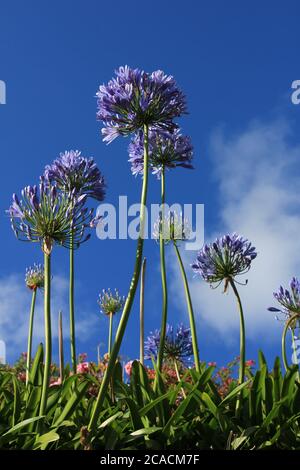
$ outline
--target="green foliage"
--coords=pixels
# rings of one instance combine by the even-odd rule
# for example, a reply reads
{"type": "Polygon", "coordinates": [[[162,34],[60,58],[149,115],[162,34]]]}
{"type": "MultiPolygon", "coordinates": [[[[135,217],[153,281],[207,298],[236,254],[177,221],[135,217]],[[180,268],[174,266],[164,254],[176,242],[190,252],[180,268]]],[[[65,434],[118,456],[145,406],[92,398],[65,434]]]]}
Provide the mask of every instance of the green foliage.
{"type": "Polygon", "coordinates": [[[215,368],[202,365],[200,373],[192,369],[186,370],[179,383],[171,387],[166,387],[161,376],[161,386],[156,388],[148,377],[147,370],[137,361],[133,362],[130,384],[123,382],[121,365],[117,363],[109,390],[94,434],[89,434],[87,428],[95,402],[94,388],[97,381],[95,375],[69,375],[62,384],[50,387],[45,416],[38,416],[43,374],[43,349],[41,344],[34,359],[28,388],[13,372],[4,369],[0,371],[0,449],[21,449],[145,449],[175,449],[179,450],[198,449],[228,449],[232,450],[253,449],[300,449],[300,385],[297,380],[297,366],[291,366],[283,376],[278,357],[270,372],[263,354],[259,353],[259,369],[238,387],[235,382],[225,398],[219,394],[213,375],[215,368]],[[240,413],[236,415],[236,400],[239,395],[241,402],[240,413]]]}

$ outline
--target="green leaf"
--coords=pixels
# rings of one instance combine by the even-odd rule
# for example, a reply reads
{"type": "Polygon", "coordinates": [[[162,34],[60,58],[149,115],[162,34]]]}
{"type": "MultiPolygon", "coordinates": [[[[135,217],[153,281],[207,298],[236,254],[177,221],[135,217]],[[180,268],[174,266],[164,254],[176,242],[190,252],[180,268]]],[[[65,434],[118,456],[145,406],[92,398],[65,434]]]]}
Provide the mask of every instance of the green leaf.
{"type": "Polygon", "coordinates": [[[143,423],[140,416],[139,411],[136,404],[134,400],[128,397],[124,398],[129,408],[131,418],[133,427],[136,430],[143,428],[143,423]]]}
{"type": "Polygon", "coordinates": [[[281,371],[280,358],[277,356],[275,360],[273,369],[274,387],[274,400],[276,401],[280,401],[281,391],[282,376],[281,371]]]}
{"type": "Polygon", "coordinates": [[[138,430],[131,433],[129,434],[132,436],[136,436],[149,435],[154,433],[163,429],[162,427],[152,426],[153,427],[143,428],[142,428],[138,430]]]}
{"type": "Polygon", "coordinates": [[[139,366],[139,362],[137,361],[133,361],[132,366],[130,378],[130,385],[132,393],[132,395],[136,403],[141,407],[144,405],[143,396],[141,388],[140,375],[139,366]]]}
{"type": "Polygon", "coordinates": [[[0,443],[3,444],[4,442],[8,442],[13,436],[16,432],[30,424],[36,421],[37,421],[41,420],[45,418],[44,416],[37,416],[39,417],[30,418],[23,421],[19,423],[11,428],[4,434],[0,437],[0,443]]]}
{"type": "Polygon", "coordinates": [[[268,367],[267,366],[267,363],[264,355],[262,351],[263,350],[259,350],[258,357],[259,361],[259,365],[260,369],[264,366],[268,367]]]}
{"type": "Polygon", "coordinates": [[[37,437],[37,439],[33,447],[34,449],[38,449],[45,450],[48,444],[52,442],[58,441],[60,438],[60,437],[56,432],[52,430],[52,431],[37,437]]]}
{"type": "Polygon", "coordinates": [[[247,381],[239,385],[232,390],[221,402],[219,406],[220,407],[225,406],[223,405],[227,403],[230,401],[243,389],[252,381],[250,380],[247,381]]]}
{"type": "Polygon", "coordinates": [[[30,372],[29,377],[29,383],[36,386],[41,384],[39,378],[39,370],[41,365],[43,361],[43,345],[44,344],[40,343],[37,350],[30,372]]]}
{"type": "Polygon", "coordinates": [[[12,423],[14,427],[18,422],[20,416],[21,408],[21,401],[19,388],[17,379],[15,375],[12,376],[13,381],[14,397],[13,416],[13,418],[12,423]]]}
{"type": "Polygon", "coordinates": [[[73,393],[71,397],[62,411],[53,424],[54,426],[58,426],[60,424],[65,420],[70,418],[79,403],[85,394],[89,386],[89,382],[85,381],[78,383],[74,389],[73,393]]]}
{"type": "Polygon", "coordinates": [[[99,429],[102,429],[106,427],[113,422],[118,418],[124,415],[122,411],[120,411],[111,416],[103,422],[101,424],[99,427],[99,429]]]}
{"type": "Polygon", "coordinates": [[[147,414],[148,414],[149,411],[156,407],[156,405],[157,405],[166,399],[168,399],[171,395],[172,391],[168,391],[168,392],[164,394],[159,396],[155,399],[146,405],[141,409],[140,410],[140,415],[143,416],[147,414]]]}
{"type": "Polygon", "coordinates": [[[187,407],[193,395],[189,394],[181,403],[177,408],[164,427],[162,433],[166,435],[168,435],[172,426],[181,418],[187,407]]]}

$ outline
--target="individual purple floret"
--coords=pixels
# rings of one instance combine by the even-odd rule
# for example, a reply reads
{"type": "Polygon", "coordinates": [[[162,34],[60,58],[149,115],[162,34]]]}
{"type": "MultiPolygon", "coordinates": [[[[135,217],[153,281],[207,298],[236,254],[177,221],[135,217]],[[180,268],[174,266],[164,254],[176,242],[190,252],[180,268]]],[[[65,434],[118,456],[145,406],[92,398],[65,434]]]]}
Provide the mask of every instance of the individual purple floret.
{"type": "Polygon", "coordinates": [[[75,191],[76,195],[81,195],[85,194],[89,197],[93,198],[99,201],[103,201],[105,194],[105,181],[93,158],[87,158],[83,156],[79,150],[70,150],[60,154],[59,158],[55,159],[53,163],[45,167],[45,178],[48,179],[51,183],[55,183],[60,190],[67,192],[75,191]]]}
{"type": "Polygon", "coordinates": [[[44,182],[44,178],[41,178],[41,182],[39,186],[27,186],[22,191],[22,198],[19,200],[16,194],[13,195],[13,201],[8,211],[11,221],[12,228],[16,236],[21,240],[41,243],[43,251],[50,252],[54,243],[70,248],[70,236],[72,231],[74,238],[74,248],[78,248],[80,244],[88,239],[90,235],[85,236],[85,230],[89,225],[92,219],[92,211],[84,207],[85,202],[87,195],[76,196],[75,191],[71,193],[64,193],[58,192],[56,186],[50,186],[44,182]]]}
{"type": "Polygon", "coordinates": [[[103,121],[105,127],[101,130],[106,142],[110,143],[119,135],[126,136],[141,129],[145,124],[152,128],[163,129],[171,131],[177,126],[172,120],[186,112],[186,101],[184,95],[179,89],[173,77],[166,75],[160,70],[150,73],[124,66],[115,71],[116,77],[109,81],[107,85],[101,85],[96,95],[98,108],[97,115],[97,119],[103,121]]]}
{"type": "Polygon", "coordinates": [[[246,273],[250,268],[252,260],[256,258],[257,255],[256,250],[248,240],[235,233],[231,235],[226,235],[218,239],[214,243],[205,245],[198,254],[195,262],[192,266],[194,271],[202,276],[204,280],[210,283],[219,283],[224,280],[233,279],[238,275],[246,273]]]}
{"type": "Polygon", "coordinates": [[[280,309],[275,307],[269,307],[268,310],[272,312],[283,313],[286,319],[290,318],[294,314],[300,314],[300,281],[295,277],[293,277],[290,282],[290,290],[286,289],[282,286],[280,286],[277,292],[274,292],[274,297],[283,308],[280,309]]]}
{"type": "MultiPolygon", "coordinates": [[[[193,154],[193,149],[190,137],[181,135],[180,129],[176,128],[173,132],[158,130],[153,130],[149,132],[148,146],[149,156],[149,165],[152,170],[152,173],[157,175],[159,179],[163,168],[172,168],[181,167],[190,169],[194,169],[191,163],[193,154]]],[[[143,162],[144,158],[144,135],[142,131],[139,131],[134,137],[132,141],[129,145],[129,161],[131,164],[131,170],[134,175],[143,174],[144,166],[143,162]]]]}
{"type": "MultiPolygon", "coordinates": [[[[166,335],[164,347],[164,360],[174,361],[175,360],[187,365],[191,359],[192,354],[193,356],[192,340],[190,328],[186,328],[182,323],[176,327],[178,328],[174,332],[173,326],[167,325],[166,335]]],[[[157,358],[160,341],[160,330],[156,330],[150,334],[145,342],[145,359],[157,358]]]]}

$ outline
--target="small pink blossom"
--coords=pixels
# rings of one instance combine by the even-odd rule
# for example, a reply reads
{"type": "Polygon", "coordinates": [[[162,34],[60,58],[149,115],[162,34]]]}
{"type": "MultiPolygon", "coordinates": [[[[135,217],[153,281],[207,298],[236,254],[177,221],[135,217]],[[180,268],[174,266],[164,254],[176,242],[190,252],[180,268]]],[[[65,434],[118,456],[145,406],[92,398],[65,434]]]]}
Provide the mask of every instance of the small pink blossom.
{"type": "Polygon", "coordinates": [[[26,380],[26,372],[19,372],[18,377],[19,380],[23,382],[27,381],[26,380]]]}
{"type": "Polygon", "coordinates": [[[132,367],[133,361],[130,361],[126,363],[124,367],[125,371],[128,376],[130,376],[132,371],[132,367]]]}
{"type": "Polygon", "coordinates": [[[255,361],[253,360],[249,360],[245,362],[245,366],[247,367],[251,367],[255,365],[255,361]]]}
{"type": "Polygon", "coordinates": [[[54,386],[61,385],[61,377],[58,377],[57,380],[54,380],[54,378],[51,378],[50,381],[50,387],[54,386]]]}
{"type": "Polygon", "coordinates": [[[212,367],[216,367],[217,365],[217,363],[213,361],[214,362],[208,362],[208,366],[212,367]]]}
{"type": "Polygon", "coordinates": [[[89,362],[82,362],[77,365],[77,373],[79,374],[81,374],[79,373],[84,374],[89,372],[89,362]]]}

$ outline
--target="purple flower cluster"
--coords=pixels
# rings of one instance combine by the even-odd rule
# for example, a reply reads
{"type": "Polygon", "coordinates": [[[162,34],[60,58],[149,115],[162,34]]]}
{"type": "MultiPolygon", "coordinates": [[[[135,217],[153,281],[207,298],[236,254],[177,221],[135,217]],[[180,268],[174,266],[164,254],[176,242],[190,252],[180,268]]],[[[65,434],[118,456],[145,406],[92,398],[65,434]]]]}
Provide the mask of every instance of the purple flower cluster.
{"type": "Polygon", "coordinates": [[[256,258],[257,255],[256,250],[248,240],[235,233],[231,235],[226,235],[218,239],[214,243],[205,245],[198,254],[195,262],[192,266],[193,270],[201,275],[206,282],[213,283],[222,282],[223,280],[232,279],[236,276],[246,273],[250,268],[252,260],[256,258]]]}
{"type": "Polygon", "coordinates": [[[44,250],[47,245],[47,250],[51,251],[52,246],[55,242],[70,249],[70,236],[72,231],[74,238],[74,248],[78,248],[80,244],[88,239],[90,235],[85,236],[85,230],[90,224],[92,217],[92,211],[84,207],[87,196],[85,195],[76,196],[75,191],[68,193],[58,192],[56,186],[51,186],[47,185],[42,177],[39,187],[35,186],[27,186],[22,191],[22,198],[20,201],[15,193],[13,196],[13,201],[8,211],[10,218],[13,231],[18,238],[24,241],[40,242],[44,250]]]}
{"type": "Polygon", "coordinates": [[[268,310],[272,312],[278,312],[283,313],[287,320],[290,316],[296,314],[300,314],[300,282],[298,278],[293,277],[290,282],[290,290],[286,289],[282,286],[280,286],[278,291],[273,293],[274,297],[283,308],[279,309],[274,307],[269,307],[268,310]]]}
{"type": "MultiPolygon", "coordinates": [[[[193,146],[189,137],[181,135],[180,129],[176,128],[173,132],[162,130],[151,130],[149,133],[148,143],[149,159],[149,165],[152,170],[152,173],[157,175],[159,179],[163,168],[172,168],[181,167],[190,169],[194,168],[191,163],[193,154],[193,146]]],[[[134,137],[129,145],[129,161],[131,164],[131,170],[134,175],[143,174],[144,166],[144,133],[140,130],[134,137]]]]}
{"type": "Polygon", "coordinates": [[[119,68],[116,72],[116,77],[109,81],[107,85],[100,86],[96,95],[98,108],[97,115],[97,119],[103,121],[105,127],[101,130],[106,142],[110,143],[119,135],[126,136],[137,131],[147,124],[150,128],[162,129],[172,131],[176,126],[172,120],[186,112],[186,102],[183,93],[179,90],[173,77],[166,75],[160,70],[149,73],[126,66],[119,68]]]}
{"type": "MultiPolygon", "coordinates": [[[[186,328],[182,323],[176,327],[178,328],[174,332],[173,326],[167,325],[166,335],[164,347],[164,359],[168,361],[173,361],[175,360],[187,365],[191,359],[193,353],[191,333],[190,328],[186,328]]],[[[145,359],[150,359],[152,358],[157,359],[160,341],[160,330],[156,330],[150,334],[145,342],[145,359]]]]}
{"type": "Polygon", "coordinates": [[[70,192],[74,191],[77,195],[81,195],[85,194],[90,197],[99,201],[103,201],[105,194],[105,184],[104,179],[93,158],[87,158],[83,156],[79,150],[70,150],[60,154],[60,157],[54,161],[51,165],[46,166],[45,171],[45,178],[56,185],[59,189],[65,192],[70,192]]]}
{"type": "Polygon", "coordinates": [[[25,278],[25,282],[27,287],[32,290],[41,289],[44,287],[44,267],[40,264],[34,264],[32,267],[26,268],[25,278]]]}

